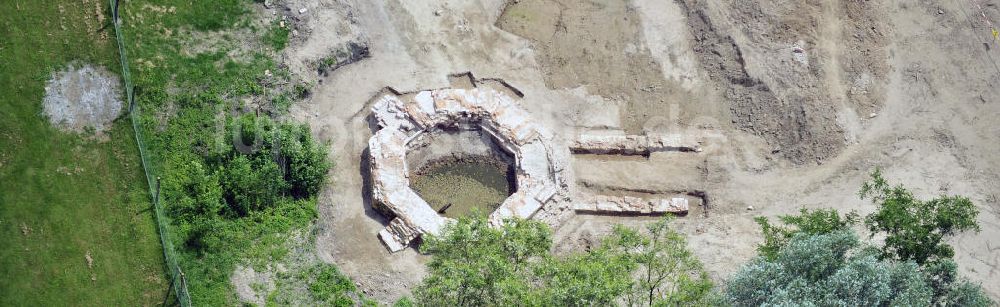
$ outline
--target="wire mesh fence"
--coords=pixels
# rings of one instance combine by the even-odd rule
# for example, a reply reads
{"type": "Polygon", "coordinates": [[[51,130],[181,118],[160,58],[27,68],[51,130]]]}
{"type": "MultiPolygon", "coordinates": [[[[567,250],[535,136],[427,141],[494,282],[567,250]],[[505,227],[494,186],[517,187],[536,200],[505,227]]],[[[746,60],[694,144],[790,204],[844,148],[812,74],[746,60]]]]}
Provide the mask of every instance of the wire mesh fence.
{"type": "Polygon", "coordinates": [[[114,26],[119,52],[123,79],[125,84],[126,96],[129,107],[129,115],[140,154],[144,171],[147,181],[154,208],[154,213],[158,231],[163,249],[165,262],[171,278],[169,291],[174,292],[178,305],[186,307],[191,305],[191,299],[187,287],[187,280],[178,263],[178,257],[173,246],[173,242],[170,238],[169,218],[166,217],[159,198],[159,180],[150,162],[148,149],[143,134],[143,130],[139,125],[140,106],[137,105],[134,99],[134,88],[131,78],[127,50],[121,25],[119,0],[109,0],[111,10],[113,15],[112,22],[114,26]]]}

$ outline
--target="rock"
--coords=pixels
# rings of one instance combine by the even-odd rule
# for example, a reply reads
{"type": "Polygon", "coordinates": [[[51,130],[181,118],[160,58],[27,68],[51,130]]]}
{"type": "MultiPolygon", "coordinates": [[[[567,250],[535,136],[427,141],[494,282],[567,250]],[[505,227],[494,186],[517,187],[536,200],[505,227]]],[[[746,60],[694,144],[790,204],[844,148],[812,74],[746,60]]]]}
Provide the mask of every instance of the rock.
{"type": "Polygon", "coordinates": [[[754,209],[754,207],[752,205],[745,208],[747,209],[745,210],[749,211],[753,211],[754,209]]]}
{"type": "Polygon", "coordinates": [[[641,155],[648,155],[653,152],[674,151],[686,151],[701,152],[699,143],[694,137],[685,135],[673,134],[629,135],[620,134],[609,134],[603,135],[581,134],[569,144],[570,150],[575,153],[600,154],[641,155]]]}
{"type": "Polygon", "coordinates": [[[437,16],[441,16],[443,12],[442,10],[436,10],[435,12],[434,10],[434,15],[437,16]]]}
{"type": "Polygon", "coordinates": [[[688,199],[681,197],[676,197],[668,199],[644,199],[636,197],[625,196],[619,197],[615,196],[597,195],[589,199],[575,204],[574,207],[575,211],[617,214],[653,214],[660,215],[668,213],[686,213],[689,209],[688,199]]]}
{"type": "Polygon", "coordinates": [[[809,61],[808,62],[808,58],[805,48],[805,42],[801,40],[792,45],[792,58],[796,61],[804,65],[808,65],[809,61]]]}
{"type": "Polygon", "coordinates": [[[877,116],[877,113],[873,112],[869,114],[869,119],[873,118],[877,116]]]}

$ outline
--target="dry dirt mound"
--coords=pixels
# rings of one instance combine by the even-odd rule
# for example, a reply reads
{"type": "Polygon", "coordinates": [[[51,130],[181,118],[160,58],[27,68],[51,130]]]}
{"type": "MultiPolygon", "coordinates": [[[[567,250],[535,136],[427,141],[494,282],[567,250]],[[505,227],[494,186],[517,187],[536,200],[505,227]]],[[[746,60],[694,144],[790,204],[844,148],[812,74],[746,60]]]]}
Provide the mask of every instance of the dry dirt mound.
{"type": "Polygon", "coordinates": [[[111,126],[111,122],[119,116],[122,110],[118,77],[102,67],[95,67],[88,64],[78,68],[71,66],[62,71],[56,72],[46,84],[43,105],[44,112],[52,124],[66,131],[84,132],[91,129],[98,135],[111,126]]]}
{"type": "Polygon", "coordinates": [[[865,2],[847,1],[841,6],[824,2],[754,1],[711,4],[695,1],[681,1],[689,26],[695,37],[695,51],[712,80],[724,86],[724,97],[729,101],[733,122],[740,129],[763,137],[773,148],[772,152],[796,163],[806,163],[822,161],[834,156],[848,143],[854,141],[852,127],[878,110],[884,97],[884,80],[889,68],[886,62],[886,34],[890,29],[881,18],[883,10],[878,4],[865,2]]]}

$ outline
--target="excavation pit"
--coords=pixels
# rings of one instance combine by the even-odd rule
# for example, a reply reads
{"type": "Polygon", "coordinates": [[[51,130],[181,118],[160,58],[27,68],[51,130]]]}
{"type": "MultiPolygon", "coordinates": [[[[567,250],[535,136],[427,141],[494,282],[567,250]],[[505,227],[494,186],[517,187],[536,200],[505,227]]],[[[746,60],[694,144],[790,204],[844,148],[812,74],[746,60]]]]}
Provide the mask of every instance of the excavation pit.
{"type": "Polygon", "coordinates": [[[491,213],[501,205],[503,201],[516,191],[516,175],[513,155],[499,148],[491,137],[476,130],[458,130],[427,134],[418,140],[411,141],[406,158],[410,169],[411,188],[443,217],[455,218],[477,214],[485,215],[491,213]]]}
{"type": "Polygon", "coordinates": [[[437,234],[453,219],[477,208],[487,214],[491,223],[498,225],[511,218],[529,219],[555,196],[560,186],[556,184],[556,166],[551,153],[551,134],[535,122],[506,92],[487,87],[477,87],[476,80],[469,75],[467,88],[455,88],[403,93],[388,89],[373,99],[371,123],[377,130],[369,140],[372,206],[392,219],[377,235],[391,252],[405,249],[411,241],[426,233],[437,234]],[[464,188],[447,185],[447,181],[460,181],[486,189],[496,187],[495,192],[484,192],[495,196],[463,203],[460,207],[445,209],[443,215],[437,213],[451,200],[452,207],[457,205],[453,194],[472,193],[464,188]],[[423,168],[428,162],[450,157],[454,162],[476,159],[475,163],[444,163],[447,167],[423,168]],[[504,191],[502,181],[507,183],[508,189],[504,191]],[[465,181],[459,177],[474,177],[465,181]],[[492,171],[483,166],[495,167],[492,171]]]}

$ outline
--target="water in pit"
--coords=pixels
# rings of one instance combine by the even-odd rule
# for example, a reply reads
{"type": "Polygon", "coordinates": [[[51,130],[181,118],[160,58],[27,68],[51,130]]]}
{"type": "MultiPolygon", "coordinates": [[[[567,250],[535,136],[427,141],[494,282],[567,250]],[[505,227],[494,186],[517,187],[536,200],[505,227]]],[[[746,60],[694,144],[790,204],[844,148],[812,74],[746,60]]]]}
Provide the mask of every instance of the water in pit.
{"type": "Polygon", "coordinates": [[[437,211],[451,204],[442,215],[454,218],[465,216],[475,211],[484,214],[488,214],[498,207],[512,192],[512,182],[508,179],[506,166],[501,164],[462,160],[433,164],[413,176],[410,186],[437,211]]]}

